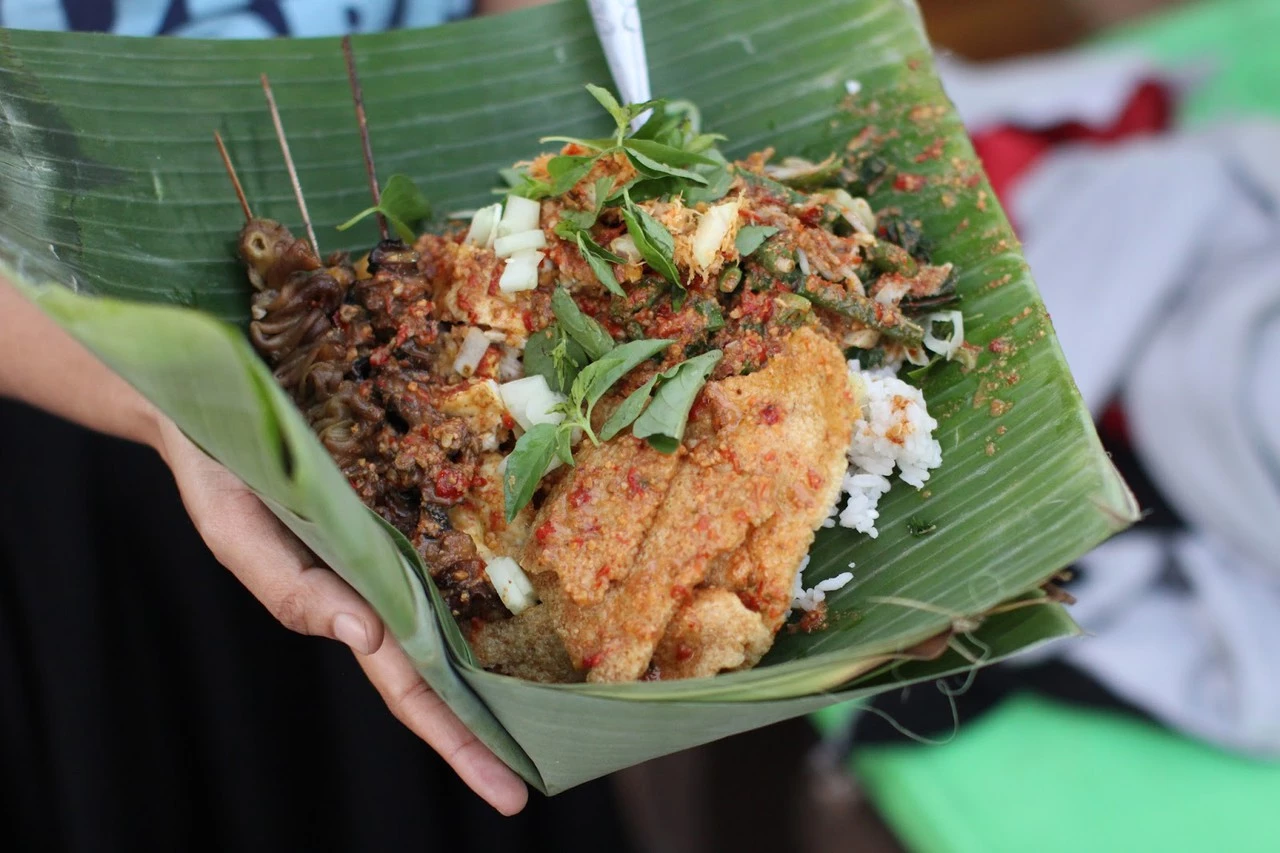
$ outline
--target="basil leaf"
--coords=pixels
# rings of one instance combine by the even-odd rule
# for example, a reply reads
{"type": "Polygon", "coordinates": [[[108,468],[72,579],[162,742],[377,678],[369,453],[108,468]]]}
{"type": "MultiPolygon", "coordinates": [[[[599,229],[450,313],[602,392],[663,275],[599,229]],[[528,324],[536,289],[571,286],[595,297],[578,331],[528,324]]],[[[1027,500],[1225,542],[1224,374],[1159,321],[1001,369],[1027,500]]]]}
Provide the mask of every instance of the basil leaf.
{"type": "Polygon", "coordinates": [[[584,224],[583,214],[590,215],[585,211],[565,210],[561,212],[561,217],[554,227],[553,232],[564,240],[575,240],[578,233],[591,226],[584,224]]]}
{"type": "Polygon", "coordinates": [[[778,232],[779,228],[771,226],[748,225],[741,228],[735,239],[735,246],[741,258],[752,254],[764,241],[778,232]]]}
{"type": "Polygon", "coordinates": [[[650,394],[659,376],[655,375],[639,388],[632,392],[624,401],[610,416],[599,431],[598,436],[601,441],[607,441],[611,439],[633,422],[641,413],[649,400],[650,394]]]}
{"type": "Polygon", "coordinates": [[[507,457],[504,478],[505,519],[509,522],[528,504],[555,454],[558,441],[556,424],[535,424],[519,438],[511,454],[507,457]]]}
{"type": "Polygon", "coordinates": [[[341,231],[347,230],[360,221],[366,218],[370,215],[379,212],[379,207],[373,206],[362,211],[340,225],[336,226],[336,230],[341,231]]]}
{"type": "Polygon", "coordinates": [[[587,262],[599,281],[612,293],[618,296],[626,297],[626,293],[618,282],[611,263],[623,263],[623,259],[609,252],[598,245],[581,230],[577,235],[577,244],[582,255],[587,262]]]}
{"type": "Polygon", "coordinates": [[[632,431],[637,438],[647,438],[651,446],[663,453],[673,453],[679,446],[684,434],[689,412],[697,395],[724,354],[719,350],[713,350],[674,366],[660,375],[661,384],[649,405],[634,423],[632,431]]]}
{"type": "Polygon", "coordinates": [[[551,299],[551,307],[561,329],[580,345],[592,360],[598,359],[616,347],[612,337],[598,321],[581,311],[569,293],[564,288],[557,288],[551,299]]]}
{"type": "Polygon", "coordinates": [[[401,241],[407,245],[412,245],[416,239],[414,231],[403,221],[395,215],[384,212],[384,216],[391,227],[395,230],[401,241]]]}
{"type": "Polygon", "coordinates": [[[589,392],[599,389],[601,397],[608,386],[604,384],[604,376],[622,364],[622,359],[612,353],[584,367],[574,380],[570,395],[569,405],[576,410],[580,408],[582,404],[588,402],[589,392]]]}
{"type": "Polygon", "coordinates": [[[660,103],[654,106],[653,111],[645,123],[631,135],[630,140],[650,140],[670,144],[674,144],[680,141],[679,128],[685,120],[681,115],[670,113],[670,105],[666,103],[660,103]]]}
{"type": "Polygon", "coordinates": [[[694,206],[702,202],[712,203],[721,199],[729,192],[733,183],[733,176],[725,165],[718,165],[714,167],[698,167],[696,171],[707,178],[706,186],[691,186],[686,188],[683,193],[686,205],[694,206]]]}
{"type": "Polygon", "coordinates": [[[678,167],[700,165],[718,165],[717,161],[701,154],[655,141],[644,139],[631,138],[624,143],[625,148],[632,153],[641,155],[651,160],[665,165],[678,167]]]}
{"type": "Polygon", "coordinates": [[[584,385],[584,398],[590,408],[620,379],[641,363],[664,350],[675,341],[668,339],[643,339],[626,343],[616,347],[607,355],[584,370],[579,376],[584,385]]]}
{"type": "Polygon", "coordinates": [[[619,134],[625,133],[631,118],[628,111],[624,109],[609,91],[593,84],[587,84],[586,89],[606,110],[613,118],[617,126],[619,134]]]}
{"type": "Polygon", "coordinates": [[[550,159],[547,163],[547,172],[552,179],[551,190],[552,195],[561,195],[569,191],[590,172],[600,155],[559,155],[550,159]]]}
{"type": "Polygon", "coordinates": [[[598,178],[595,184],[593,196],[595,203],[595,208],[592,225],[607,201],[614,193],[614,177],[605,175],[604,177],[598,178]]]}
{"type": "Polygon", "coordinates": [[[406,224],[416,223],[428,217],[430,213],[430,205],[423,194],[410,178],[402,174],[395,174],[390,177],[381,193],[379,208],[389,218],[395,218],[406,224]]]}
{"type": "Polygon", "coordinates": [[[390,178],[380,195],[380,201],[378,205],[365,209],[337,227],[338,231],[345,231],[360,221],[375,213],[380,213],[393,228],[402,241],[408,244],[412,244],[416,236],[410,225],[426,218],[430,212],[430,206],[425,197],[409,177],[397,173],[390,178]]]}
{"type": "Polygon", "coordinates": [[[556,452],[562,462],[566,465],[572,467],[575,463],[572,452],[571,439],[572,441],[572,427],[557,429],[557,437],[556,452]]]}
{"type": "Polygon", "coordinates": [[[649,265],[671,283],[682,287],[678,270],[673,260],[674,248],[674,241],[670,233],[666,228],[643,209],[632,205],[626,205],[623,210],[623,216],[628,229],[638,250],[649,265]]]}
{"type": "Polygon", "coordinates": [[[616,139],[621,140],[626,134],[633,119],[662,102],[657,99],[635,104],[621,105],[608,90],[587,83],[586,88],[609,113],[614,120],[617,127],[616,139]]]}
{"type": "Polygon", "coordinates": [[[638,171],[651,176],[660,176],[664,175],[682,178],[688,181],[704,185],[708,182],[707,178],[693,171],[666,164],[649,157],[642,153],[628,149],[626,153],[632,164],[638,171]]]}
{"type": "Polygon", "coordinates": [[[523,364],[526,375],[541,375],[546,379],[550,388],[558,393],[566,394],[578,374],[591,360],[579,344],[566,336],[557,326],[553,325],[531,336],[526,344],[523,356],[523,364]]]}

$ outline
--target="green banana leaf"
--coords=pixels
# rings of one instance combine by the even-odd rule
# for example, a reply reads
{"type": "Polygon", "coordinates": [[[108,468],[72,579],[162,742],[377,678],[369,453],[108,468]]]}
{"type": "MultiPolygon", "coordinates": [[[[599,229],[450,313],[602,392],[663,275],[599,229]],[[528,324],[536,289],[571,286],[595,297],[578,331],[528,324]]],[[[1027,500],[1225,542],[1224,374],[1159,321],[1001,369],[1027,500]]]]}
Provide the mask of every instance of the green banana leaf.
{"type": "MultiPolygon", "coordinates": [[[[917,9],[906,0],[640,0],[655,94],[697,102],[706,128],[728,135],[724,152],[735,157],[765,147],[816,158],[844,152],[852,139],[876,146],[888,169],[871,194],[876,208],[895,208],[922,222],[937,261],[956,263],[968,339],[983,348],[976,369],[937,365],[922,379],[945,461],[923,492],[897,486],[882,502],[877,540],[840,528],[820,532],[805,579],[810,583],[854,567],[855,580],[830,598],[829,628],[813,633],[784,631],[763,663],[751,671],[681,682],[542,686],[480,671],[408,543],[365,510],[244,338],[249,290],[233,252],[241,215],[210,138],[215,129],[226,139],[255,213],[300,225],[257,80],[270,74],[322,249],[367,249],[375,237],[369,221],[345,233],[332,228],[368,204],[357,131],[337,40],[197,41],[0,31],[0,268],[49,314],[149,397],[205,450],[243,478],[299,536],[373,604],[434,689],[498,756],[548,794],[640,761],[830,705],[986,663],[1076,630],[1061,606],[1048,602],[983,617],[1003,602],[1028,596],[1072,560],[1137,518],[1133,499],[1101,449],[1008,223],[936,78],[917,9]],[[973,639],[936,660],[912,660],[902,651],[951,629],[973,639]]],[[[411,175],[440,212],[472,208],[491,200],[497,169],[538,152],[543,134],[603,135],[608,123],[582,84],[610,79],[584,2],[566,0],[509,16],[355,39],[378,170],[411,175]]]]}

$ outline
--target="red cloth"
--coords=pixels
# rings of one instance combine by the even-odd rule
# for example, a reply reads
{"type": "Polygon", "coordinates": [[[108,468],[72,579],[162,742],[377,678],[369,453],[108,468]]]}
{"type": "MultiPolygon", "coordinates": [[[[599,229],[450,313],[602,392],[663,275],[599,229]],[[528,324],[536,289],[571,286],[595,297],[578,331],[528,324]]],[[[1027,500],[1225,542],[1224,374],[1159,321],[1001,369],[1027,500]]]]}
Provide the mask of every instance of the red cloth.
{"type": "Polygon", "coordinates": [[[1167,86],[1155,81],[1146,81],[1137,88],[1116,120],[1104,127],[1091,127],[1075,120],[1040,130],[1025,129],[1010,125],[998,126],[973,135],[973,143],[997,195],[1003,201],[1016,182],[1050,150],[1067,143],[1094,142],[1103,144],[1135,136],[1157,134],[1168,130],[1172,122],[1174,107],[1173,93],[1167,86]]]}

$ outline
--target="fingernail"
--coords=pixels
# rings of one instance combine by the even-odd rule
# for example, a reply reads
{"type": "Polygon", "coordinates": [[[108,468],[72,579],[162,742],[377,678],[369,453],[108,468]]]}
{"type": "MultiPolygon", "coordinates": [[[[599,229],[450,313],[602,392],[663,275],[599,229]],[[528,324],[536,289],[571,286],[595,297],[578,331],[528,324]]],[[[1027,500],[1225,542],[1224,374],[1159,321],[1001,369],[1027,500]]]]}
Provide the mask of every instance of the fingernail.
{"type": "Polygon", "coordinates": [[[374,651],[371,647],[369,635],[362,621],[350,613],[339,613],[334,617],[333,624],[334,637],[357,653],[365,655],[370,654],[374,651]]]}

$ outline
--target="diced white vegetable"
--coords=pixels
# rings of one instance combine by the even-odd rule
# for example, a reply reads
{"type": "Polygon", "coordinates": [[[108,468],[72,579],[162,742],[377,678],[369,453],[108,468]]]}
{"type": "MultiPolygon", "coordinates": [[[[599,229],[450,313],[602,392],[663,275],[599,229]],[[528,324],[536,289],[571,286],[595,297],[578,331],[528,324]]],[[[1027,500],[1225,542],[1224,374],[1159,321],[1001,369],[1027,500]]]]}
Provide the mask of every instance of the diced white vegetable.
{"type": "Polygon", "coordinates": [[[855,198],[842,188],[838,188],[831,193],[833,203],[841,212],[846,221],[858,232],[866,234],[874,234],[877,226],[877,220],[868,202],[862,198],[855,198]]]}
{"type": "Polygon", "coordinates": [[[542,252],[531,250],[525,250],[516,253],[507,258],[505,267],[499,281],[499,291],[509,293],[536,289],[538,282],[538,267],[544,256],[542,252]]]}
{"type": "Polygon", "coordinates": [[[529,607],[537,603],[537,596],[530,580],[516,561],[508,557],[496,557],[486,563],[485,573],[505,606],[514,614],[518,614],[529,607]]]}
{"type": "Polygon", "coordinates": [[[540,211],[540,202],[519,196],[512,195],[507,197],[505,209],[498,227],[498,237],[502,237],[539,229],[540,211]]]}
{"type": "Polygon", "coordinates": [[[694,262],[699,268],[706,269],[713,264],[724,240],[737,220],[739,205],[738,201],[729,201],[711,207],[702,216],[692,241],[692,251],[694,262]]]}
{"type": "Polygon", "coordinates": [[[925,318],[925,334],[923,341],[926,348],[949,359],[953,358],[964,342],[964,336],[963,317],[961,312],[957,310],[932,313],[925,318]],[[951,337],[947,339],[940,339],[933,334],[933,326],[934,322],[951,322],[953,329],[951,337]]]}
{"type": "Polygon", "coordinates": [[[497,229],[502,213],[502,204],[495,204],[479,209],[472,218],[471,225],[464,241],[468,244],[487,248],[491,248],[496,238],[497,229]]]}
{"type": "Polygon", "coordinates": [[[467,378],[472,375],[487,351],[490,343],[483,331],[475,327],[471,327],[467,331],[453,365],[453,371],[467,378]]]}
{"type": "Polygon", "coordinates": [[[623,258],[629,263],[638,263],[642,257],[630,233],[625,233],[611,240],[608,247],[611,252],[623,258]]]}
{"type": "Polygon", "coordinates": [[[494,244],[494,250],[498,257],[506,258],[518,252],[545,248],[547,244],[544,232],[540,230],[529,230],[505,236],[498,237],[494,244]]]}
{"type": "Polygon", "coordinates": [[[564,418],[563,414],[549,411],[557,404],[565,401],[566,397],[551,390],[545,378],[539,374],[501,384],[498,388],[503,401],[511,415],[523,429],[528,430],[534,425],[542,423],[559,424],[564,418]]]}

